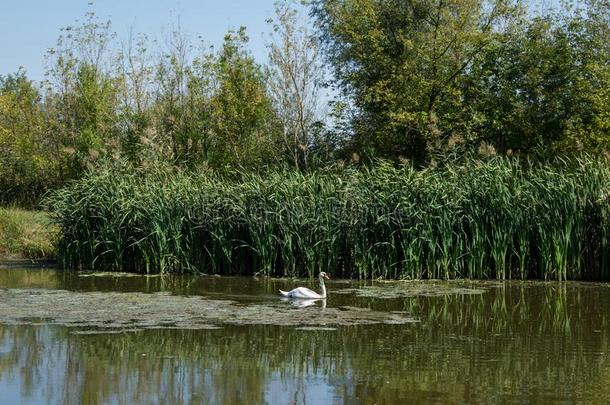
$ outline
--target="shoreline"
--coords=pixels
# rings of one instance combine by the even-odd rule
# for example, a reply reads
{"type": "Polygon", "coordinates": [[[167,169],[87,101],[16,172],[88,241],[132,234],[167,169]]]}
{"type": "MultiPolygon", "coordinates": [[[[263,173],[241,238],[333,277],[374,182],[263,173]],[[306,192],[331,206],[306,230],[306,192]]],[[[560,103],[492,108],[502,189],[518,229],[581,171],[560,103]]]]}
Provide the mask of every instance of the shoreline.
{"type": "Polygon", "coordinates": [[[27,268],[53,268],[51,269],[59,268],[57,260],[48,258],[42,259],[13,258],[0,257],[0,270],[4,269],[27,268]]]}

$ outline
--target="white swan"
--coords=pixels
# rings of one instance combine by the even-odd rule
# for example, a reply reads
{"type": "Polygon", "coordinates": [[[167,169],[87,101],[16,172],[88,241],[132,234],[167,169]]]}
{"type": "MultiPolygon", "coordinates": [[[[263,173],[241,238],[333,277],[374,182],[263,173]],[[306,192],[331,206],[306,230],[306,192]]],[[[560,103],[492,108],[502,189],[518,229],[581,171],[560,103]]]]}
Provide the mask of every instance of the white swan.
{"type": "Polygon", "coordinates": [[[287,292],[285,291],[279,290],[280,294],[285,297],[291,298],[306,299],[317,299],[326,298],[326,288],[324,283],[324,279],[329,279],[329,276],[324,272],[320,272],[319,277],[320,286],[321,290],[321,294],[316,293],[316,292],[304,287],[299,287],[287,292]]]}

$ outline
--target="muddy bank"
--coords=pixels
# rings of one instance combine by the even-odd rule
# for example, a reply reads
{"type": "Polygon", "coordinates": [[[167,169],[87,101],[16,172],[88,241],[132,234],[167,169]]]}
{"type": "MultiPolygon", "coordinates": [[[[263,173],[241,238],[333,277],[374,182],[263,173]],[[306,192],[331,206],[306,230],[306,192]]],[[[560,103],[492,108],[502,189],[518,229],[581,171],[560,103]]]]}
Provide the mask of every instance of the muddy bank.
{"type": "Polygon", "coordinates": [[[58,266],[57,261],[53,259],[12,259],[0,257],[0,270],[5,269],[15,269],[38,268],[57,268],[58,266]]]}
{"type": "Polygon", "coordinates": [[[211,299],[200,296],[183,296],[166,293],[77,292],[61,290],[29,289],[0,289],[0,323],[13,324],[54,324],[112,330],[135,330],[155,328],[207,329],[227,324],[240,325],[264,324],[297,327],[310,326],[345,326],[369,324],[406,324],[418,321],[406,314],[382,312],[350,307],[324,308],[321,302],[310,302],[308,307],[298,307],[274,298],[267,304],[245,304],[229,300],[211,299]]]}

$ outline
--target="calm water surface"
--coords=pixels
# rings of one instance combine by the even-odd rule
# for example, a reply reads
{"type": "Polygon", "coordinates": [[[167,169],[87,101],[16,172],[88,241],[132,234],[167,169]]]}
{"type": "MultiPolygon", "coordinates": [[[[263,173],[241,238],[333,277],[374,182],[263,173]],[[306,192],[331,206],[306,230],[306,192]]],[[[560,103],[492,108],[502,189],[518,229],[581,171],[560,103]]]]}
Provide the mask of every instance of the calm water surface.
{"type": "MultiPolygon", "coordinates": [[[[326,307],[348,306],[379,311],[401,311],[420,321],[404,325],[371,325],[339,326],[325,330],[300,330],[293,326],[257,325],[225,325],[215,330],[160,329],[108,334],[77,334],[83,329],[40,322],[36,325],[0,324],[0,403],[82,403],[86,404],[177,403],[365,404],[420,403],[610,403],[610,331],[607,314],[610,307],[610,288],[607,284],[521,282],[460,284],[485,289],[482,294],[447,293],[439,296],[359,297],[354,291],[343,295],[340,290],[358,288],[364,284],[332,281],[326,307]]],[[[120,277],[85,277],[59,271],[38,269],[0,271],[0,288],[59,289],[73,291],[169,292],[182,295],[199,295],[215,299],[229,299],[246,305],[277,300],[276,289],[297,286],[295,281],[246,278],[181,277],[169,278],[120,277]]],[[[319,303],[293,311],[325,311],[319,303]]],[[[427,288],[439,284],[419,283],[427,288]]]]}

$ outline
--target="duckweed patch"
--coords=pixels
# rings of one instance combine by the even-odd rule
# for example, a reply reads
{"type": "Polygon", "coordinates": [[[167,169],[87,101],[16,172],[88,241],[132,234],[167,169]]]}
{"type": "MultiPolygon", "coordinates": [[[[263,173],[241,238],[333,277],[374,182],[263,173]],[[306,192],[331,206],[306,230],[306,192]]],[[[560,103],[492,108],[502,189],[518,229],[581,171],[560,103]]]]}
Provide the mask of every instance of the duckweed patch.
{"type": "Polygon", "coordinates": [[[406,315],[376,311],[364,311],[355,309],[314,306],[306,308],[296,308],[279,300],[265,304],[243,304],[229,300],[211,299],[201,296],[185,296],[162,293],[77,292],[62,290],[19,289],[0,289],[0,322],[10,324],[42,324],[47,323],[84,328],[95,334],[100,330],[125,331],[142,330],[154,328],[201,329],[219,328],[223,325],[269,325],[307,327],[347,326],[369,324],[406,324],[418,321],[406,315]]]}
{"type": "Polygon", "coordinates": [[[341,289],[332,292],[335,294],[352,294],[358,297],[365,298],[394,299],[406,298],[422,296],[431,297],[435,297],[449,295],[462,295],[483,294],[488,286],[484,287],[477,285],[464,285],[444,282],[440,283],[430,282],[388,282],[375,285],[341,289]]]}

